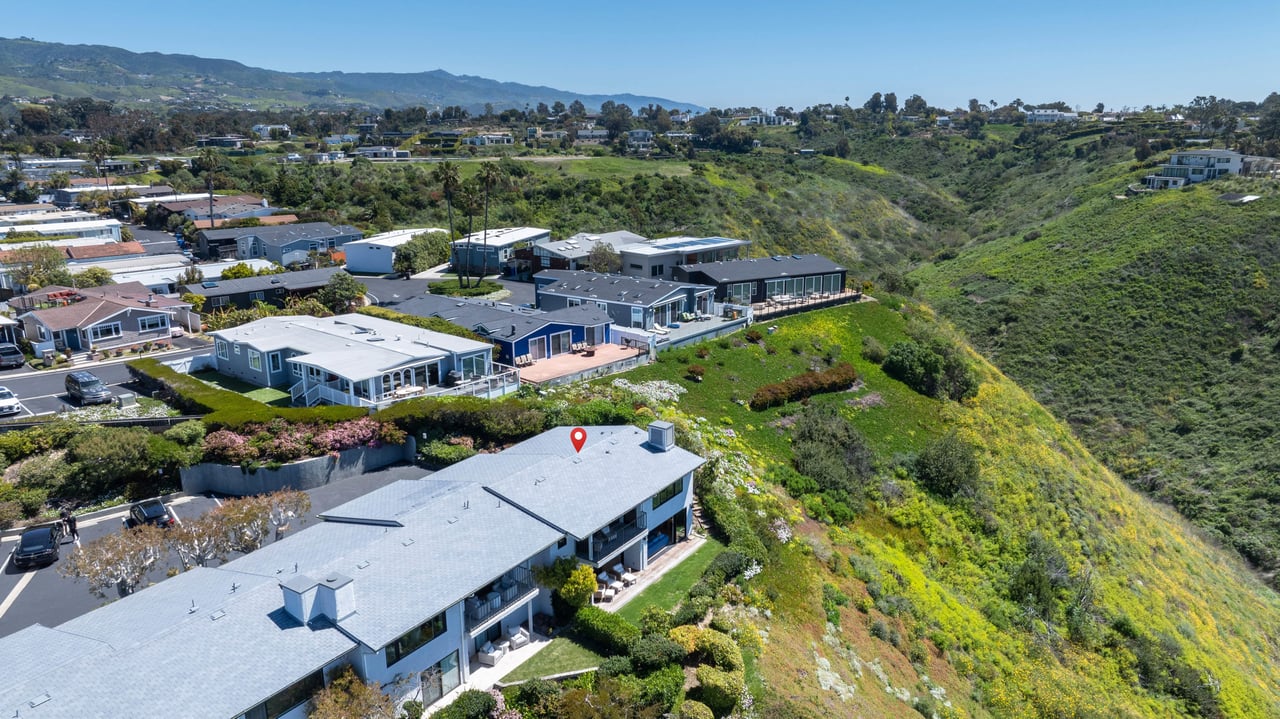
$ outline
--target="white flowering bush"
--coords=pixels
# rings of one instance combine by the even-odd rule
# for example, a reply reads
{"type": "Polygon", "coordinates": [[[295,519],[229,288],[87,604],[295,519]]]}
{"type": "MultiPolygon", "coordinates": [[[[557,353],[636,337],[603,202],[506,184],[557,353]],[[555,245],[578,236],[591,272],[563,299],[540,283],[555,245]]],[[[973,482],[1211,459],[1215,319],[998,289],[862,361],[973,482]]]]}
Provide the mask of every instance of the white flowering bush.
{"type": "Polygon", "coordinates": [[[678,384],[661,380],[634,383],[619,377],[612,382],[613,387],[633,394],[640,398],[646,405],[653,406],[677,401],[687,390],[678,384]]]}

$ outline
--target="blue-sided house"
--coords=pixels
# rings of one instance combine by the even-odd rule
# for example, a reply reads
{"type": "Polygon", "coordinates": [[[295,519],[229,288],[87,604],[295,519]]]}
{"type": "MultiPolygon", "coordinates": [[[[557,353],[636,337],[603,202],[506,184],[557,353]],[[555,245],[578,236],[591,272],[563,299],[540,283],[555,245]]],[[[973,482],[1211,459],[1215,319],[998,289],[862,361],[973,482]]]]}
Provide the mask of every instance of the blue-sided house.
{"type": "Polygon", "coordinates": [[[497,353],[497,361],[512,365],[518,356],[534,361],[572,352],[574,348],[582,345],[593,346],[610,342],[612,321],[608,313],[594,305],[581,305],[548,312],[488,302],[429,295],[406,300],[394,306],[395,311],[422,317],[437,317],[472,331],[493,342],[497,353]]]}
{"type": "Polygon", "coordinates": [[[538,308],[549,312],[576,306],[593,305],[607,312],[615,326],[647,330],[680,322],[682,314],[710,315],[713,311],[714,287],[656,279],[650,279],[583,271],[545,270],[534,276],[538,308]]]}

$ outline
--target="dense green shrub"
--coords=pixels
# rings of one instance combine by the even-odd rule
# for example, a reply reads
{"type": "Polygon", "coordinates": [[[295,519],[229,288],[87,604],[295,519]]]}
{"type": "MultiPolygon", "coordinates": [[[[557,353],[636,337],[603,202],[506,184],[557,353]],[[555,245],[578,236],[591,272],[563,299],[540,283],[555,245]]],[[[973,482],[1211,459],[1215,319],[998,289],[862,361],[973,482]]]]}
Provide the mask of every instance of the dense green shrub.
{"type": "Polygon", "coordinates": [[[730,548],[753,560],[763,561],[767,553],[765,546],[753,528],[747,512],[741,504],[715,494],[708,494],[702,498],[703,508],[710,518],[712,527],[722,533],[727,540],[730,548]]]}
{"type": "Polygon", "coordinates": [[[776,383],[766,384],[756,389],[749,403],[751,409],[757,411],[803,399],[822,393],[846,390],[856,381],[858,376],[855,368],[851,364],[844,362],[822,370],[806,372],[776,383]]]}
{"type": "Polygon", "coordinates": [[[450,704],[433,715],[439,719],[488,719],[490,715],[496,708],[497,704],[496,700],[489,692],[476,689],[469,689],[464,691],[450,704]]]}
{"type": "Polygon", "coordinates": [[[504,287],[496,282],[488,280],[477,281],[473,279],[471,285],[467,287],[460,287],[458,282],[453,280],[446,280],[429,283],[428,287],[429,293],[457,297],[475,297],[489,295],[502,291],[504,287]]]}
{"type": "Polygon", "coordinates": [[[591,567],[585,564],[579,564],[568,576],[557,592],[561,599],[571,608],[577,609],[587,605],[597,586],[597,582],[595,574],[591,567]]]}
{"type": "Polygon", "coordinates": [[[876,338],[866,334],[862,338],[862,348],[861,353],[862,357],[868,361],[879,364],[884,362],[888,352],[876,338]]]}
{"type": "Polygon", "coordinates": [[[472,436],[493,443],[504,443],[524,440],[545,430],[546,416],[534,402],[512,398],[495,401],[474,397],[447,397],[443,398],[421,398],[397,403],[374,414],[375,419],[393,422],[403,430],[416,435],[426,431],[436,431],[447,427],[450,432],[472,436]]]}
{"type": "Polygon", "coordinates": [[[686,699],[681,705],[679,715],[681,719],[715,719],[715,715],[708,706],[698,701],[686,699]]]}
{"type": "Polygon", "coordinates": [[[557,716],[559,712],[559,703],[561,688],[557,683],[543,679],[537,678],[525,682],[516,687],[514,693],[514,708],[521,709],[525,716],[541,717],[546,716],[557,716]]]}
{"type": "Polygon", "coordinates": [[[598,673],[602,676],[618,676],[633,674],[633,663],[630,657],[623,655],[608,656],[597,668],[598,673]]]}
{"type": "Polygon", "coordinates": [[[824,583],[822,595],[822,605],[826,614],[827,621],[837,626],[840,624],[840,620],[839,607],[847,606],[849,602],[849,597],[841,591],[834,585],[830,583],[824,583]]]}
{"type": "Polygon", "coordinates": [[[643,611],[639,620],[639,626],[644,636],[655,635],[666,636],[672,625],[672,617],[670,613],[657,606],[648,606],[643,611]]]}
{"type": "Polygon", "coordinates": [[[882,366],[886,374],[902,382],[919,393],[940,399],[962,400],[976,395],[979,384],[977,374],[959,348],[942,340],[938,339],[929,344],[909,340],[896,343],[890,347],[882,366]]]}
{"type": "Polygon", "coordinates": [[[16,501],[4,500],[0,502],[0,529],[7,529],[23,518],[23,511],[21,505],[16,501]]]}
{"type": "Polygon", "coordinates": [[[743,659],[741,649],[729,635],[713,629],[703,629],[695,640],[695,654],[703,661],[727,671],[741,671],[743,667],[743,659]]]}
{"type": "Polygon", "coordinates": [[[970,495],[976,494],[979,476],[979,464],[975,448],[963,441],[954,430],[928,443],[914,461],[914,472],[917,479],[924,488],[943,497],[954,497],[960,495],[970,495]]]}
{"type": "Polygon", "coordinates": [[[0,453],[5,461],[5,465],[19,461],[28,457],[64,447],[69,440],[84,429],[85,425],[69,421],[58,420],[24,430],[0,433],[0,453]]]}
{"type": "Polygon", "coordinates": [[[684,625],[696,624],[702,620],[710,609],[713,603],[713,596],[701,596],[699,597],[691,597],[682,602],[673,614],[672,623],[678,627],[684,625]]]}
{"type": "Polygon", "coordinates": [[[842,416],[837,408],[827,405],[810,405],[801,413],[793,428],[793,462],[800,473],[813,479],[822,491],[832,493],[832,498],[838,501],[854,504],[862,497],[867,483],[874,474],[874,454],[862,433],[842,416]]]}
{"type": "Polygon", "coordinates": [[[634,643],[642,637],[639,628],[617,615],[594,606],[588,605],[580,608],[575,616],[574,629],[579,636],[599,646],[611,654],[626,654],[634,643]]]}
{"type": "Polygon", "coordinates": [[[669,711],[683,692],[685,677],[682,667],[674,664],[668,664],[644,678],[640,694],[641,701],[646,705],[660,707],[663,712],[669,711]]]}
{"type": "Polygon", "coordinates": [[[462,443],[457,443],[439,439],[429,441],[419,448],[419,459],[428,467],[438,469],[451,465],[471,457],[478,453],[473,446],[462,443]]]}
{"type": "Polygon", "coordinates": [[[685,656],[684,650],[680,645],[665,636],[656,634],[651,634],[642,637],[630,646],[630,655],[632,663],[636,672],[643,675],[668,665],[680,662],[685,656]]]}
{"type": "Polygon", "coordinates": [[[742,671],[725,671],[711,665],[700,665],[695,672],[700,686],[698,696],[700,701],[707,706],[718,716],[722,716],[732,711],[737,704],[744,687],[744,677],[742,671]]]}

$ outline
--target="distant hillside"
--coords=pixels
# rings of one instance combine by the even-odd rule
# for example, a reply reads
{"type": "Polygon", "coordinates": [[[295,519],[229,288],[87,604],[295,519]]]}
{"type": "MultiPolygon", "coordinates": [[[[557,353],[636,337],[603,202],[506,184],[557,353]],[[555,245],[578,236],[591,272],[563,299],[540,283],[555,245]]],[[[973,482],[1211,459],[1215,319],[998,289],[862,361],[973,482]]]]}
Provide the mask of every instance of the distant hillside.
{"type": "Polygon", "coordinates": [[[477,112],[488,102],[498,109],[578,101],[593,109],[610,100],[636,108],[653,103],[667,108],[702,109],[692,103],[628,94],[592,95],[453,74],[440,70],[417,73],[288,73],[250,67],[234,61],[173,54],[137,53],[109,46],[64,44],[0,38],[0,95],[87,97],[129,104],[211,107],[330,106],[336,105],[382,107],[458,105],[477,112]]]}
{"type": "Polygon", "coordinates": [[[1234,179],[1120,201],[1100,192],[1073,211],[1035,231],[986,243],[915,272],[925,298],[965,329],[979,349],[1073,426],[1097,454],[1135,485],[1174,505],[1187,517],[1267,570],[1280,570],[1280,519],[1277,514],[1276,418],[1280,412],[1280,243],[1280,195],[1272,182],[1234,179]],[[1246,205],[1230,205],[1215,198],[1228,190],[1257,193],[1264,198],[1246,205]]]}

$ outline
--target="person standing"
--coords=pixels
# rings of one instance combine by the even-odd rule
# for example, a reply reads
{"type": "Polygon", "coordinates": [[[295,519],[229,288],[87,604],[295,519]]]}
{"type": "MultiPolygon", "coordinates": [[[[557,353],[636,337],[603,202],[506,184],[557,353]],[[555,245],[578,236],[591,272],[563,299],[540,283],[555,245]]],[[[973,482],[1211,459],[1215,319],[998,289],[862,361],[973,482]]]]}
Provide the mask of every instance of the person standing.
{"type": "Polygon", "coordinates": [[[63,537],[70,536],[70,531],[69,520],[71,515],[68,510],[64,508],[60,513],[60,521],[63,537]]]}
{"type": "Polygon", "coordinates": [[[71,537],[74,542],[78,544],[79,540],[79,537],[77,525],[77,520],[75,516],[69,513],[68,512],[66,522],[71,537]]]}

